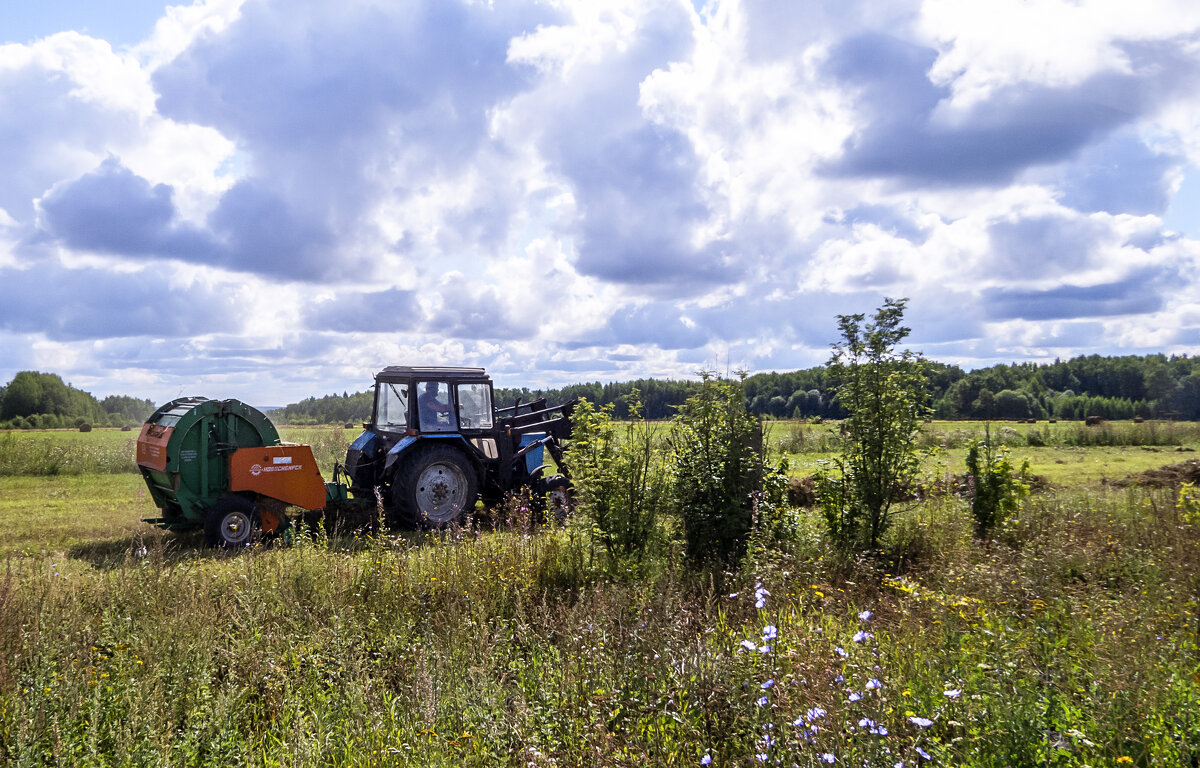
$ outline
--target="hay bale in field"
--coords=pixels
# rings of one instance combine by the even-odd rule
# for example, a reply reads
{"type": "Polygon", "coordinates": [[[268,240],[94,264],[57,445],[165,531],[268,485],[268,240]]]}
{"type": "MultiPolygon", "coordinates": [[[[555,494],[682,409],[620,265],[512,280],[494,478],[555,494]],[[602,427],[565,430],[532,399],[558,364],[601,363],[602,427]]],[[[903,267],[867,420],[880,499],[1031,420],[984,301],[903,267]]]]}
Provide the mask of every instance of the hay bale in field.
{"type": "Polygon", "coordinates": [[[814,507],[817,501],[815,489],[815,481],[813,476],[803,477],[790,477],[787,496],[790,505],[800,507],[814,507]]]}
{"type": "Polygon", "coordinates": [[[1190,459],[1183,462],[1149,470],[1105,483],[1120,487],[1136,486],[1151,487],[1174,487],[1186,482],[1191,483],[1200,482],[1200,460],[1190,459]]]}

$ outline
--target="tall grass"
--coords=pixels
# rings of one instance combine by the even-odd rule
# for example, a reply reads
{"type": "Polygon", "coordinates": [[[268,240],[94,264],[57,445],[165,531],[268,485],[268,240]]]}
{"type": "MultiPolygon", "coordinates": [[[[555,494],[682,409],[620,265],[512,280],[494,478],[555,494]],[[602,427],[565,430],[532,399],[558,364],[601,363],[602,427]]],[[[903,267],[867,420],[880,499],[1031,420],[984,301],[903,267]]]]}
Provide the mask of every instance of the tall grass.
{"type": "Polygon", "coordinates": [[[814,424],[793,421],[791,422],[771,422],[767,424],[766,441],[782,453],[789,454],[820,453],[833,453],[841,450],[843,439],[839,433],[837,424],[814,424]]]}
{"type": "MultiPolygon", "coordinates": [[[[136,433],[114,433],[94,432],[84,435],[76,433],[17,433],[0,430],[0,476],[43,476],[128,473],[136,473],[136,433]]],[[[284,429],[284,439],[311,445],[320,467],[327,477],[331,476],[334,463],[344,460],[349,441],[346,431],[339,429],[284,429]]]]}
{"type": "Polygon", "coordinates": [[[336,541],[302,539],[295,547],[218,556],[155,540],[89,566],[37,557],[8,560],[0,577],[0,762],[16,765],[622,765],[698,765],[706,753],[715,765],[822,765],[829,754],[841,765],[923,763],[919,749],[939,764],[990,766],[1188,764],[1200,755],[1196,587],[1200,569],[1200,534],[1178,514],[1170,491],[1134,491],[1033,497],[993,544],[976,543],[965,503],[949,497],[907,506],[886,542],[884,561],[837,560],[805,518],[788,548],[752,548],[750,559],[719,593],[708,576],[680,568],[678,547],[636,571],[614,575],[602,567],[582,524],[531,536],[502,531],[336,541]]]}
{"type": "Polygon", "coordinates": [[[101,433],[93,432],[75,439],[67,439],[55,434],[23,434],[19,436],[11,432],[0,432],[0,476],[47,476],[138,472],[135,460],[136,435],[114,439],[101,433]]]}
{"type": "Polygon", "coordinates": [[[1002,422],[965,422],[960,424],[945,422],[925,425],[918,439],[921,448],[964,448],[976,440],[983,438],[986,430],[995,445],[1015,447],[1179,446],[1200,441],[1200,424],[1193,422],[1147,421],[1142,423],[1130,422],[1105,422],[1090,427],[1080,422],[1049,423],[1044,421],[1033,425],[1013,425],[1002,422]]]}

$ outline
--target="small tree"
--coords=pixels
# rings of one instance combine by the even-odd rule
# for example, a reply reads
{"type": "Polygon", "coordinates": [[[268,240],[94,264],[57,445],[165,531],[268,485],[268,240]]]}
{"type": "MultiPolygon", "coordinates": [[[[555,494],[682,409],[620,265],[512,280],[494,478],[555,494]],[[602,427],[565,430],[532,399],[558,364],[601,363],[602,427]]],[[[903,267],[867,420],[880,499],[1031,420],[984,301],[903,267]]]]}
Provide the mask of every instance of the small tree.
{"type": "Polygon", "coordinates": [[[818,478],[818,497],[832,537],[839,546],[848,549],[874,549],[891,522],[892,504],[901,488],[911,481],[920,465],[914,437],[927,411],[926,366],[924,359],[908,350],[896,351],[911,330],[901,325],[906,299],[887,299],[869,323],[863,314],[838,316],[842,340],[834,345],[829,367],[831,378],[839,382],[834,399],[849,415],[844,424],[845,439],[842,454],[835,462],[838,469],[836,478],[826,473],[818,478]]]}
{"type": "Polygon", "coordinates": [[[659,515],[669,505],[669,479],[653,428],[642,420],[639,393],[636,389],[627,397],[630,420],[621,431],[613,421],[613,403],[598,408],[585,398],[581,399],[573,414],[572,436],[566,459],[571,470],[578,510],[591,522],[593,534],[602,544],[613,567],[625,559],[639,560],[657,537],[659,515]]]}
{"type": "Polygon", "coordinates": [[[754,522],[755,494],[761,488],[764,472],[761,422],[746,409],[743,382],[719,379],[709,372],[700,372],[703,380],[699,391],[687,400],[676,417],[672,438],[676,464],[675,483],[675,502],[682,521],[687,560],[694,565],[711,563],[730,564],[742,556],[754,522]]]}
{"type": "Polygon", "coordinates": [[[970,500],[976,537],[988,540],[996,527],[1001,525],[1019,510],[1021,502],[1029,493],[1029,487],[1021,479],[1028,473],[1029,465],[1027,460],[1018,468],[1013,465],[1005,448],[997,450],[993,447],[989,428],[984,439],[973,441],[966,456],[970,500]]]}

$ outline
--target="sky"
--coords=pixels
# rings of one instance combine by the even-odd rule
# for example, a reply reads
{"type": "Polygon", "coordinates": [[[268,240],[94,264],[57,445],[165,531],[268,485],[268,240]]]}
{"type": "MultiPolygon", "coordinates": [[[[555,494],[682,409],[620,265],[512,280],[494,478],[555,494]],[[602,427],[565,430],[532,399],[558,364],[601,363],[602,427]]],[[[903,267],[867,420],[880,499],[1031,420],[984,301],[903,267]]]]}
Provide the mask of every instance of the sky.
{"type": "Polygon", "coordinates": [[[807,368],[827,361],[840,314],[871,313],[887,297],[908,298],[909,347],[963,368],[1094,354],[1200,353],[1200,4],[1186,0],[1090,0],[343,0],[204,0],[173,6],[147,1],[0,3],[0,384],[22,369],[53,372],[95,395],[128,394],[161,402],[188,394],[278,405],[315,395],[364,389],[387,364],[484,365],[500,387],[807,368]]]}

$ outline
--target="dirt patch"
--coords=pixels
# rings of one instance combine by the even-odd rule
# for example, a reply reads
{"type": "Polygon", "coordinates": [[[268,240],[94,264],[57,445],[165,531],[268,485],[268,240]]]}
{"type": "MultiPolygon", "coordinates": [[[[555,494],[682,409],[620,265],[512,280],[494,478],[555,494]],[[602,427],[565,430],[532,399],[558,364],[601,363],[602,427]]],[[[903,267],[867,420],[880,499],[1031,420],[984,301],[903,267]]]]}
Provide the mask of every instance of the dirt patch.
{"type": "Polygon", "coordinates": [[[1109,484],[1119,487],[1139,486],[1150,487],[1169,487],[1181,485],[1186,482],[1195,483],[1200,483],[1200,459],[1190,459],[1183,462],[1154,469],[1131,475],[1121,479],[1110,481],[1109,484]]]}

